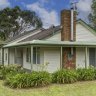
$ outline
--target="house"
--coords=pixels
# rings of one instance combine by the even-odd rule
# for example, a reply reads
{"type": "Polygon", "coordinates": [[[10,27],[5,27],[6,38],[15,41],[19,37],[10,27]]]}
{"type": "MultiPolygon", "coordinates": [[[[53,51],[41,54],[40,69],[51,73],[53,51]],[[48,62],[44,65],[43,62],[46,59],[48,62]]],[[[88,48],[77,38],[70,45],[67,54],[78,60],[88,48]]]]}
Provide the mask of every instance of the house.
{"type": "Polygon", "coordinates": [[[95,67],[96,65],[96,32],[83,21],[81,20],[76,20],[76,12],[75,14],[74,10],[63,10],[61,13],[61,25],[59,26],[52,26],[48,29],[44,29],[42,28],[27,32],[24,33],[14,37],[9,40],[6,41],[4,45],[0,48],[0,61],[3,61],[0,63],[5,65],[14,64],[19,64],[23,66],[23,68],[33,71],[33,70],[36,71],[40,70],[40,65],[47,63],[49,63],[48,64],[45,69],[45,70],[49,72],[53,72],[60,69],[65,68],[75,68],[73,69],[80,68],[87,68],[92,65],[93,66],[95,67]]]}

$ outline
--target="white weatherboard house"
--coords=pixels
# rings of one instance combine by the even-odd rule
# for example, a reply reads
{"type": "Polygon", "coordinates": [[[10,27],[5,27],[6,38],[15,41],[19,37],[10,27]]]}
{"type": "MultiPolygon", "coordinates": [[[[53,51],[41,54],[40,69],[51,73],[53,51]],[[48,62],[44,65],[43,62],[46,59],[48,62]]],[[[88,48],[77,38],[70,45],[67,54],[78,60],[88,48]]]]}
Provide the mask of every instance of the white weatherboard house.
{"type": "Polygon", "coordinates": [[[44,64],[47,62],[48,64],[45,70],[49,72],[53,72],[60,69],[65,68],[88,68],[90,65],[95,66],[96,66],[96,32],[85,23],[84,21],[80,20],[76,20],[76,15],[74,11],[72,10],[63,10],[61,13],[61,25],[59,26],[55,26],[51,27],[48,29],[42,29],[44,28],[39,29],[35,29],[35,30],[23,33],[10,39],[5,42],[5,45],[2,46],[0,50],[0,60],[1,64],[7,65],[12,64],[18,64],[22,65],[23,68],[33,71],[33,70],[36,71],[40,70],[40,65],[44,64]]]}

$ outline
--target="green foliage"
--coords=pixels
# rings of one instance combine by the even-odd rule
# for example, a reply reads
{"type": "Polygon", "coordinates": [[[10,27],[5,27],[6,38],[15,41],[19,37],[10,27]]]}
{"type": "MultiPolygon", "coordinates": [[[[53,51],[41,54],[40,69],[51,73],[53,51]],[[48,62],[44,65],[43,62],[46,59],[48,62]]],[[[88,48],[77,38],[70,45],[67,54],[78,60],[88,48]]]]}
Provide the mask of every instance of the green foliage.
{"type": "Polygon", "coordinates": [[[41,19],[37,16],[35,12],[26,10],[22,10],[17,6],[13,8],[6,8],[2,10],[0,10],[0,39],[5,40],[11,35],[9,34],[13,34],[14,37],[16,34],[20,34],[21,31],[27,28],[29,27],[27,26],[35,26],[36,28],[41,27],[42,27],[42,23],[41,19]],[[19,19],[22,18],[22,21],[21,22],[17,22],[21,20],[19,19]]]}
{"type": "Polygon", "coordinates": [[[7,85],[8,85],[13,88],[21,88],[36,87],[40,87],[48,85],[51,83],[51,78],[49,73],[47,72],[31,72],[33,73],[29,73],[25,74],[27,73],[21,74],[12,75],[12,74],[7,76],[5,83],[7,85]]]}
{"type": "Polygon", "coordinates": [[[49,73],[45,71],[41,71],[37,72],[33,71],[32,73],[28,73],[23,70],[21,66],[15,65],[12,65],[8,66],[0,66],[0,79],[5,79],[5,83],[4,84],[11,87],[12,88],[23,88],[38,87],[46,86],[52,83],[57,83],[62,84],[73,83],[77,81],[82,81],[95,80],[96,78],[96,68],[91,67],[87,69],[83,69],[71,70],[65,69],[59,70],[51,74],[49,74],[49,73]]]}
{"type": "Polygon", "coordinates": [[[3,78],[3,74],[2,71],[4,68],[4,66],[2,65],[0,65],[0,80],[4,79],[3,78]]]}
{"type": "Polygon", "coordinates": [[[11,74],[15,73],[13,74],[21,73],[25,73],[25,72],[21,66],[17,65],[13,64],[15,65],[3,66],[1,66],[0,69],[0,79],[5,79],[6,77],[6,75],[11,74]]]}
{"type": "Polygon", "coordinates": [[[86,69],[79,69],[77,70],[78,76],[78,80],[81,81],[94,80],[95,78],[95,74],[96,74],[94,70],[94,68],[90,68],[86,69]]]}
{"type": "Polygon", "coordinates": [[[78,76],[75,70],[68,70],[62,69],[64,70],[60,70],[52,74],[52,81],[55,83],[62,83],[60,84],[69,83],[73,83],[77,81],[77,78],[78,76]]]}
{"type": "Polygon", "coordinates": [[[89,15],[89,20],[91,24],[91,25],[96,31],[96,0],[92,0],[92,5],[91,6],[92,10],[90,14],[89,15]]]}

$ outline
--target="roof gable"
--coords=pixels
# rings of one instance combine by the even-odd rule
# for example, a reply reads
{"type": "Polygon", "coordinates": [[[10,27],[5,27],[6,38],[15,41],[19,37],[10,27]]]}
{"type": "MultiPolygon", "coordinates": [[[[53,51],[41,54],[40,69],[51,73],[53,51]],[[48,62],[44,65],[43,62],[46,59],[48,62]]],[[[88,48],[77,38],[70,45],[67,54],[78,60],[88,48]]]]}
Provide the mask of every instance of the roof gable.
{"type": "Polygon", "coordinates": [[[57,31],[56,33],[54,33],[48,37],[46,38],[45,39],[45,40],[56,41],[61,41],[61,30],[57,31]]]}
{"type": "Polygon", "coordinates": [[[95,30],[89,25],[85,22],[83,20],[79,19],[78,21],[77,19],[77,25],[78,23],[82,25],[89,30],[92,34],[96,35],[96,30],[95,30]]]}
{"type": "Polygon", "coordinates": [[[96,41],[96,31],[94,30],[87,24],[83,21],[81,20],[80,19],[77,23],[76,28],[76,41],[96,41]]]}

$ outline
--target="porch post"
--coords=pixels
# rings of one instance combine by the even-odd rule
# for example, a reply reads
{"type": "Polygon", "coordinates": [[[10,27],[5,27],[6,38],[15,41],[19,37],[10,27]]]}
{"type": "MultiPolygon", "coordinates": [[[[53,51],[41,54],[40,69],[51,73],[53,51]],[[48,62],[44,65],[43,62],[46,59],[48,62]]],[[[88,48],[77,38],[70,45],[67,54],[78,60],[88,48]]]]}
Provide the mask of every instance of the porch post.
{"type": "Polygon", "coordinates": [[[60,54],[60,69],[62,69],[62,47],[61,45],[60,54]]]}
{"type": "Polygon", "coordinates": [[[2,64],[4,67],[4,48],[2,48],[2,64]]]}
{"type": "Polygon", "coordinates": [[[10,55],[10,49],[8,47],[8,67],[9,65],[10,57],[9,53],[10,55]]]}
{"type": "Polygon", "coordinates": [[[14,55],[15,59],[14,61],[15,61],[14,63],[16,64],[16,58],[17,56],[16,57],[17,53],[16,54],[17,51],[15,47],[15,55],[14,53],[15,57],[14,55]]]}
{"type": "Polygon", "coordinates": [[[33,59],[33,46],[31,46],[31,71],[32,73],[32,69],[33,59]]]}
{"type": "Polygon", "coordinates": [[[87,60],[88,56],[87,58],[88,54],[88,49],[89,48],[85,47],[85,68],[89,67],[88,66],[88,62],[87,60]]]}

